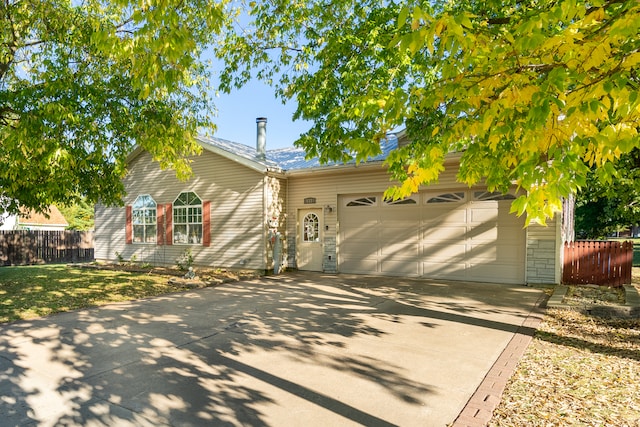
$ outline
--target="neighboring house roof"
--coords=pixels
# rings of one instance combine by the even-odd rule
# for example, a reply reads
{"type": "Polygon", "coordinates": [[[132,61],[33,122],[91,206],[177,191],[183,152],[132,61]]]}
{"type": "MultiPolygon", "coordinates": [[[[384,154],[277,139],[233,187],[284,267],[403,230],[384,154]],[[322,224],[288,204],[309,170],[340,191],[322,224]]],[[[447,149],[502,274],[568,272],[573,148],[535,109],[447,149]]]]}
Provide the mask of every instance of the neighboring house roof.
{"type": "Polygon", "coordinates": [[[67,227],[69,224],[56,206],[50,205],[48,213],[48,219],[46,215],[25,209],[21,209],[18,221],[19,226],[52,226],[67,227]]]}

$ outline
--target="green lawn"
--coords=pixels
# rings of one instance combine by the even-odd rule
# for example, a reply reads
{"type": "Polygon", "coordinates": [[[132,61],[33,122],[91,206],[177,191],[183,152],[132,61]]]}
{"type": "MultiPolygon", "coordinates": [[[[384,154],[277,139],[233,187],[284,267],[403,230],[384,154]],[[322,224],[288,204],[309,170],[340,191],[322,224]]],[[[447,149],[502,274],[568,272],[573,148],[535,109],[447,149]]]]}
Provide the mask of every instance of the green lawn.
{"type": "Polygon", "coordinates": [[[0,267],[0,324],[22,319],[30,319],[55,313],[158,295],[184,290],[185,289],[168,283],[168,277],[152,274],[121,271],[86,269],[64,265],[40,265],[30,266],[0,267]]]}
{"type": "Polygon", "coordinates": [[[624,241],[633,241],[634,245],[633,260],[633,266],[636,267],[640,267],[640,239],[636,238],[613,238],[609,240],[624,241]]]}

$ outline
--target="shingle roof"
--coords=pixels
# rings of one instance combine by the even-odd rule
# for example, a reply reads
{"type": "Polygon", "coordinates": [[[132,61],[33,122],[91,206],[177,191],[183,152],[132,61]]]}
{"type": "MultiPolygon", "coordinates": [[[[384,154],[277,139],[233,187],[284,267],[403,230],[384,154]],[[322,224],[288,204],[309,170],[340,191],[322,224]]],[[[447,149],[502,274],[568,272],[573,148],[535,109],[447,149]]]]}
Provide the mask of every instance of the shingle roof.
{"type": "Polygon", "coordinates": [[[56,206],[51,205],[48,212],[49,218],[48,218],[43,214],[21,208],[21,212],[19,216],[19,225],[51,225],[68,226],[68,223],[56,206]]]}
{"type": "Polygon", "coordinates": [[[257,152],[255,148],[246,145],[215,137],[199,136],[196,138],[202,143],[222,150],[236,156],[256,163],[268,168],[279,168],[280,166],[275,162],[271,160],[267,157],[266,159],[261,159],[257,156],[257,152]]]}
{"type": "MultiPolygon", "coordinates": [[[[233,155],[261,165],[271,169],[277,168],[285,171],[309,169],[342,165],[345,163],[337,162],[330,162],[322,165],[317,157],[306,159],[306,153],[302,148],[290,147],[271,150],[267,150],[265,159],[258,158],[256,149],[247,145],[230,141],[215,137],[199,136],[198,139],[201,143],[217,148],[233,155]]],[[[382,151],[380,155],[367,159],[366,163],[375,162],[380,162],[386,159],[390,152],[398,147],[398,140],[396,136],[391,134],[388,138],[381,140],[380,146],[382,151]]],[[[348,164],[355,164],[355,158],[347,163],[348,164]]]]}

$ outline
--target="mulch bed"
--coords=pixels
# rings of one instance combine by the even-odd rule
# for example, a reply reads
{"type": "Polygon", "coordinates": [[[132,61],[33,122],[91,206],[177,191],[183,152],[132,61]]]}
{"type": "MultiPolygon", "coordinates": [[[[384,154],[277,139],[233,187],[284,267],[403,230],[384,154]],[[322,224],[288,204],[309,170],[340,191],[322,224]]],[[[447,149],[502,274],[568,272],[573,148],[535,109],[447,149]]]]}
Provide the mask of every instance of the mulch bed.
{"type": "Polygon", "coordinates": [[[246,270],[238,271],[219,269],[194,268],[196,275],[194,279],[185,278],[187,271],[181,270],[175,267],[144,266],[133,263],[91,263],[80,266],[83,268],[129,272],[136,273],[150,274],[169,277],[169,283],[181,286],[187,288],[201,288],[235,281],[252,279],[261,276],[253,271],[246,270]]]}
{"type": "MultiPolygon", "coordinates": [[[[543,322],[538,329],[531,344],[520,361],[515,373],[510,379],[488,426],[593,426],[640,427],[640,319],[637,315],[624,318],[613,316],[599,316],[589,310],[579,309],[589,306],[615,310],[625,303],[619,289],[594,286],[575,286],[566,293],[563,303],[576,309],[548,309],[543,322]]],[[[632,287],[640,291],[640,268],[634,267],[632,287]]]]}

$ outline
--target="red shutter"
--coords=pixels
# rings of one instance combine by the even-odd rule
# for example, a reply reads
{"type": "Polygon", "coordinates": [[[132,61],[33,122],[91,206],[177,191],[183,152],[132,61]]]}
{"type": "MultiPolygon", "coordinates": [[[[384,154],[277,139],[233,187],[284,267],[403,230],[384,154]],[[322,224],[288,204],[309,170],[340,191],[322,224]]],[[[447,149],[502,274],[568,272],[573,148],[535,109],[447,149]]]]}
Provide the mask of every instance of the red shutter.
{"type": "Polygon", "coordinates": [[[210,225],[211,219],[210,221],[211,213],[211,201],[203,201],[203,236],[202,243],[204,247],[209,247],[211,242],[211,229],[210,225]]]}
{"type": "Polygon", "coordinates": [[[172,229],[173,227],[172,204],[166,204],[165,213],[165,219],[166,217],[165,224],[166,222],[165,231],[165,241],[166,245],[172,245],[173,241],[172,229]]]}
{"type": "Polygon", "coordinates": [[[127,204],[126,209],[126,216],[125,235],[126,239],[125,240],[126,244],[132,244],[133,239],[132,220],[132,206],[127,204]]]}
{"type": "Polygon", "coordinates": [[[157,245],[163,245],[164,243],[165,232],[164,227],[164,206],[158,203],[157,208],[157,225],[156,223],[157,229],[157,245]]]}

